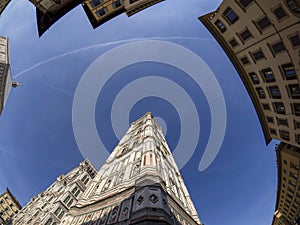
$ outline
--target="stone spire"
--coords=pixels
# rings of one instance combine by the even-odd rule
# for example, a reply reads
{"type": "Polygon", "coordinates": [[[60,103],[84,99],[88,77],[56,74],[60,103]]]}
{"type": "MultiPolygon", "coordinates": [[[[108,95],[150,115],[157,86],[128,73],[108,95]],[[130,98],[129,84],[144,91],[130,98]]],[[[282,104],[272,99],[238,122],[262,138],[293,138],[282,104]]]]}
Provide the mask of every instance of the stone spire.
{"type": "Polygon", "coordinates": [[[15,88],[19,86],[21,86],[23,85],[17,82],[13,81],[12,82],[12,87],[15,88]]]}
{"type": "Polygon", "coordinates": [[[187,224],[192,225],[201,224],[198,215],[192,202],[190,196],[163,134],[162,130],[154,119],[150,112],[143,116],[143,117],[132,123],[129,129],[120,142],[103,165],[89,186],[83,194],[75,207],[71,208],[70,212],[63,222],[64,225],[75,224],[83,224],[87,223],[100,225],[109,224],[143,224],[147,225],[172,224],[187,224]]]}

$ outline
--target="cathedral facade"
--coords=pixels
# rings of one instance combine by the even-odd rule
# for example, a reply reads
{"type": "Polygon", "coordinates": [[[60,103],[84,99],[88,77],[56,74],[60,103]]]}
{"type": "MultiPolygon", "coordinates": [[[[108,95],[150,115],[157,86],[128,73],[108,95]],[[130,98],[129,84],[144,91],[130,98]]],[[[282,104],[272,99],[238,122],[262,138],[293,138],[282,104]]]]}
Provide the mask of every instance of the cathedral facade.
{"type": "MultiPolygon", "coordinates": [[[[125,225],[129,224],[144,225],[202,225],[188,191],[163,134],[162,130],[154,119],[150,112],[138,120],[132,123],[129,129],[98,172],[93,179],[86,184],[87,186],[83,193],[77,197],[79,199],[68,207],[60,208],[65,211],[59,220],[55,218],[61,214],[56,213],[57,207],[52,207],[48,209],[53,215],[51,222],[47,223],[48,219],[44,219],[42,224],[51,225],[59,224],[66,225],[107,225],[114,224],[125,225]]],[[[63,203],[67,194],[64,194],[61,198],[57,199],[57,204],[63,203]]],[[[26,216],[29,218],[32,213],[26,216]]]]}
{"type": "Polygon", "coordinates": [[[72,170],[68,173],[64,175],[59,176],[53,184],[44,191],[37,196],[32,197],[30,201],[17,214],[13,217],[12,224],[15,225],[22,225],[26,224],[37,225],[56,225],[61,224],[62,220],[66,215],[69,211],[71,207],[75,205],[90,183],[97,173],[97,172],[92,165],[88,160],[84,160],[80,165],[72,170]]]}

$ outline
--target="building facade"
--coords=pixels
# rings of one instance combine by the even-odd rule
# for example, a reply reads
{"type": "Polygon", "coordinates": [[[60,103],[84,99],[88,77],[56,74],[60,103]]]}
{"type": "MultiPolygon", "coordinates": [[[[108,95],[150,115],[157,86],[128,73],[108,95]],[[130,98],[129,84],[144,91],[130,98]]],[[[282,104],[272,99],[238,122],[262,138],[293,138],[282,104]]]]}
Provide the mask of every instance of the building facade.
{"type": "Polygon", "coordinates": [[[23,207],[16,216],[13,217],[12,224],[15,225],[22,225],[26,224],[33,225],[55,225],[60,224],[71,207],[76,204],[78,200],[86,189],[91,183],[97,172],[92,165],[88,160],[84,160],[79,166],[75,168],[65,175],[59,176],[56,180],[48,189],[41,193],[37,196],[32,198],[27,205],[23,207]]]}
{"type": "Polygon", "coordinates": [[[36,9],[36,15],[38,31],[39,36],[42,36],[44,32],[46,32],[53,24],[70,11],[81,3],[84,0],[29,0],[31,3],[35,5],[36,9]]]}
{"type": "Polygon", "coordinates": [[[0,225],[5,225],[5,222],[3,218],[1,216],[0,218],[0,225]]]}
{"type": "Polygon", "coordinates": [[[10,2],[12,0],[0,0],[0,17],[2,13],[10,2]]]}
{"type": "Polygon", "coordinates": [[[224,0],[215,12],[199,17],[201,21],[220,44],[235,67],[250,96],[256,110],[267,143],[274,139],[280,140],[293,145],[300,147],[300,89],[299,85],[300,61],[300,0],[224,0]]]}
{"type": "Polygon", "coordinates": [[[277,161],[278,177],[278,181],[277,196],[276,203],[275,212],[272,225],[291,225],[300,224],[300,176],[299,172],[300,168],[300,148],[281,142],[276,149],[277,161]]]}
{"type": "Polygon", "coordinates": [[[174,160],[165,138],[161,129],[153,118],[150,112],[132,124],[127,132],[118,145],[114,149],[76,205],[72,207],[68,214],[63,221],[63,225],[95,224],[99,225],[110,224],[143,224],[148,225],[179,224],[192,225],[201,224],[197,213],[190,196],[174,160]]]}
{"type": "Polygon", "coordinates": [[[90,162],[86,160],[66,175],[60,176],[49,188],[32,199],[13,219],[13,225],[22,225],[26,224],[35,225],[125,225],[133,224],[140,225],[202,225],[188,191],[177,167],[162,131],[150,113],[147,114],[132,124],[123,138],[97,173],[90,162]]]}
{"type": "Polygon", "coordinates": [[[13,216],[17,214],[22,207],[21,206],[17,199],[14,196],[8,188],[7,189],[4,193],[3,192],[0,196],[0,225],[5,225],[10,223],[13,216]]]}
{"type": "Polygon", "coordinates": [[[87,16],[93,27],[93,29],[97,27],[120,14],[126,12],[127,15],[130,16],[163,0],[28,0],[36,6],[36,14],[38,30],[39,36],[42,36],[44,32],[50,28],[53,24],[70,11],[81,3],[87,16]]]}
{"type": "Polygon", "coordinates": [[[12,81],[11,71],[10,67],[9,58],[9,39],[5,37],[1,36],[0,37],[0,115],[1,115],[9,94],[12,87],[16,87],[20,85],[16,82],[12,81]]]}
{"type": "Polygon", "coordinates": [[[125,12],[128,16],[130,16],[139,12],[144,9],[149,7],[162,1],[164,0],[85,0],[82,5],[93,27],[94,28],[95,28],[106,22],[111,19],[125,12]]]}

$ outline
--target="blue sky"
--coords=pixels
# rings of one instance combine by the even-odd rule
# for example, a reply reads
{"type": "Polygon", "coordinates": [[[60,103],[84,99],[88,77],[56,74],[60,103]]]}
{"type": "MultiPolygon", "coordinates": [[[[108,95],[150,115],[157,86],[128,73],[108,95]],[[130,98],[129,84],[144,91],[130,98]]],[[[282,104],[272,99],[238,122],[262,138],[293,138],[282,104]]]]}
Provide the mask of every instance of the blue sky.
{"type": "MultiPolygon", "coordinates": [[[[10,59],[13,77],[24,85],[12,91],[5,108],[0,118],[0,192],[8,186],[23,206],[35,195],[44,190],[62,173],[66,173],[83,159],[74,137],[72,125],[72,108],[75,91],[83,74],[96,59],[108,51],[125,43],[132,43],[133,39],[154,39],[172,42],[191,50],[204,60],[216,77],[222,89],[225,99],[227,114],[227,127],[221,150],[213,163],[204,172],[199,172],[198,166],[208,141],[211,128],[210,108],[201,88],[183,72],[171,66],[153,62],[145,62],[134,64],[120,70],[111,77],[102,90],[97,100],[95,118],[97,130],[106,149],[112,150],[118,140],[111,127],[110,120],[111,105],[119,91],[124,87],[139,78],[146,76],[154,76],[167,78],[180,85],[192,99],[197,110],[201,127],[198,145],[192,157],[181,171],[201,219],[206,225],[220,224],[227,225],[260,225],[271,224],[275,204],[277,181],[274,141],[266,148],[260,125],[251,101],[235,70],[223,51],[198,19],[199,16],[214,10],[218,7],[221,1],[203,0],[167,0],[129,18],[125,15],[121,15],[93,30],[81,7],[77,7],[51,27],[42,37],[38,39],[34,7],[27,0],[13,0],[0,18],[0,34],[10,38],[10,59]]],[[[163,119],[167,126],[167,139],[171,149],[176,148],[180,134],[181,125],[176,107],[166,100],[152,95],[139,101],[130,110],[128,123],[149,111],[163,119]]]]}

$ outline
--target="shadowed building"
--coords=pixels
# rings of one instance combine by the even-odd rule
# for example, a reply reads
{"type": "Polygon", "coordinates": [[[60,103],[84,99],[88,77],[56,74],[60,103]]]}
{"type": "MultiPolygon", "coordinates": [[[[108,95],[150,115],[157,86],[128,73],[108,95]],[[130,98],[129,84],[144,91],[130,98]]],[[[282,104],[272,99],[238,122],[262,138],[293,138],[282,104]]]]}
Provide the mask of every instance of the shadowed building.
{"type": "Polygon", "coordinates": [[[72,206],[75,205],[79,198],[85,190],[95,176],[97,172],[96,171],[89,161],[85,160],[86,161],[81,162],[79,166],[75,168],[65,175],[59,176],[53,184],[43,192],[37,196],[32,198],[28,204],[13,218],[12,225],[22,225],[26,224],[33,225],[55,225],[60,224],[61,221],[72,206]]]}
{"type": "Polygon", "coordinates": [[[8,188],[7,188],[6,192],[2,193],[0,196],[0,225],[2,225],[9,224],[11,219],[14,215],[18,213],[18,211],[22,208],[20,204],[13,195],[8,188]]]}
{"type": "Polygon", "coordinates": [[[83,4],[82,4],[85,11],[93,27],[94,28],[95,28],[106,22],[111,19],[125,12],[126,12],[127,16],[130,16],[141,11],[142,10],[160,2],[164,0],[85,0],[83,4]]]}
{"type": "Polygon", "coordinates": [[[291,225],[300,224],[300,176],[299,172],[300,168],[300,148],[281,142],[276,149],[277,160],[278,178],[278,183],[276,204],[274,216],[272,225],[291,225]]]}
{"type": "Polygon", "coordinates": [[[12,0],[0,0],[0,17],[2,13],[10,2],[12,0]]]}
{"type": "Polygon", "coordinates": [[[16,82],[12,81],[10,65],[9,60],[9,39],[5,37],[1,36],[0,37],[0,115],[1,115],[9,94],[12,87],[16,87],[20,85],[16,82]]]}
{"type": "Polygon", "coordinates": [[[28,0],[36,6],[36,16],[39,36],[43,36],[41,35],[51,26],[62,17],[74,8],[80,4],[83,0],[28,0]]]}
{"type": "Polygon", "coordinates": [[[246,88],[256,110],[265,138],[266,143],[270,143],[271,139],[276,139],[300,147],[300,89],[299,85],[300,49],[300,0],[224,0],[215,12],[199,17],[201,21],[220,44],[233,64],[246,88]]]}
{"type": "Polygon", "coordinates": [[[48,29],[58,20],[70,11],[77,6],[82,3],[85,12],[93,27],[95,28],[109,20],[124,12],[129,16],[130,16],[163,0],[28,0],[36,6],[36,16],[39,36],[42,36],[44,32],[48,29]]]}
{"type": "Polygon", "coordinates": [[[177,167],[161,129],[153,118],[150,112],[131,124],[130,128],[110,155],[76,205],[72,207],[68,214],[64,219],[62,225],[96,224],[98,225],[111,224],[167,225],[184,224],[194,225],[201,224],[198,216],[182,177],[177,167]]]}

